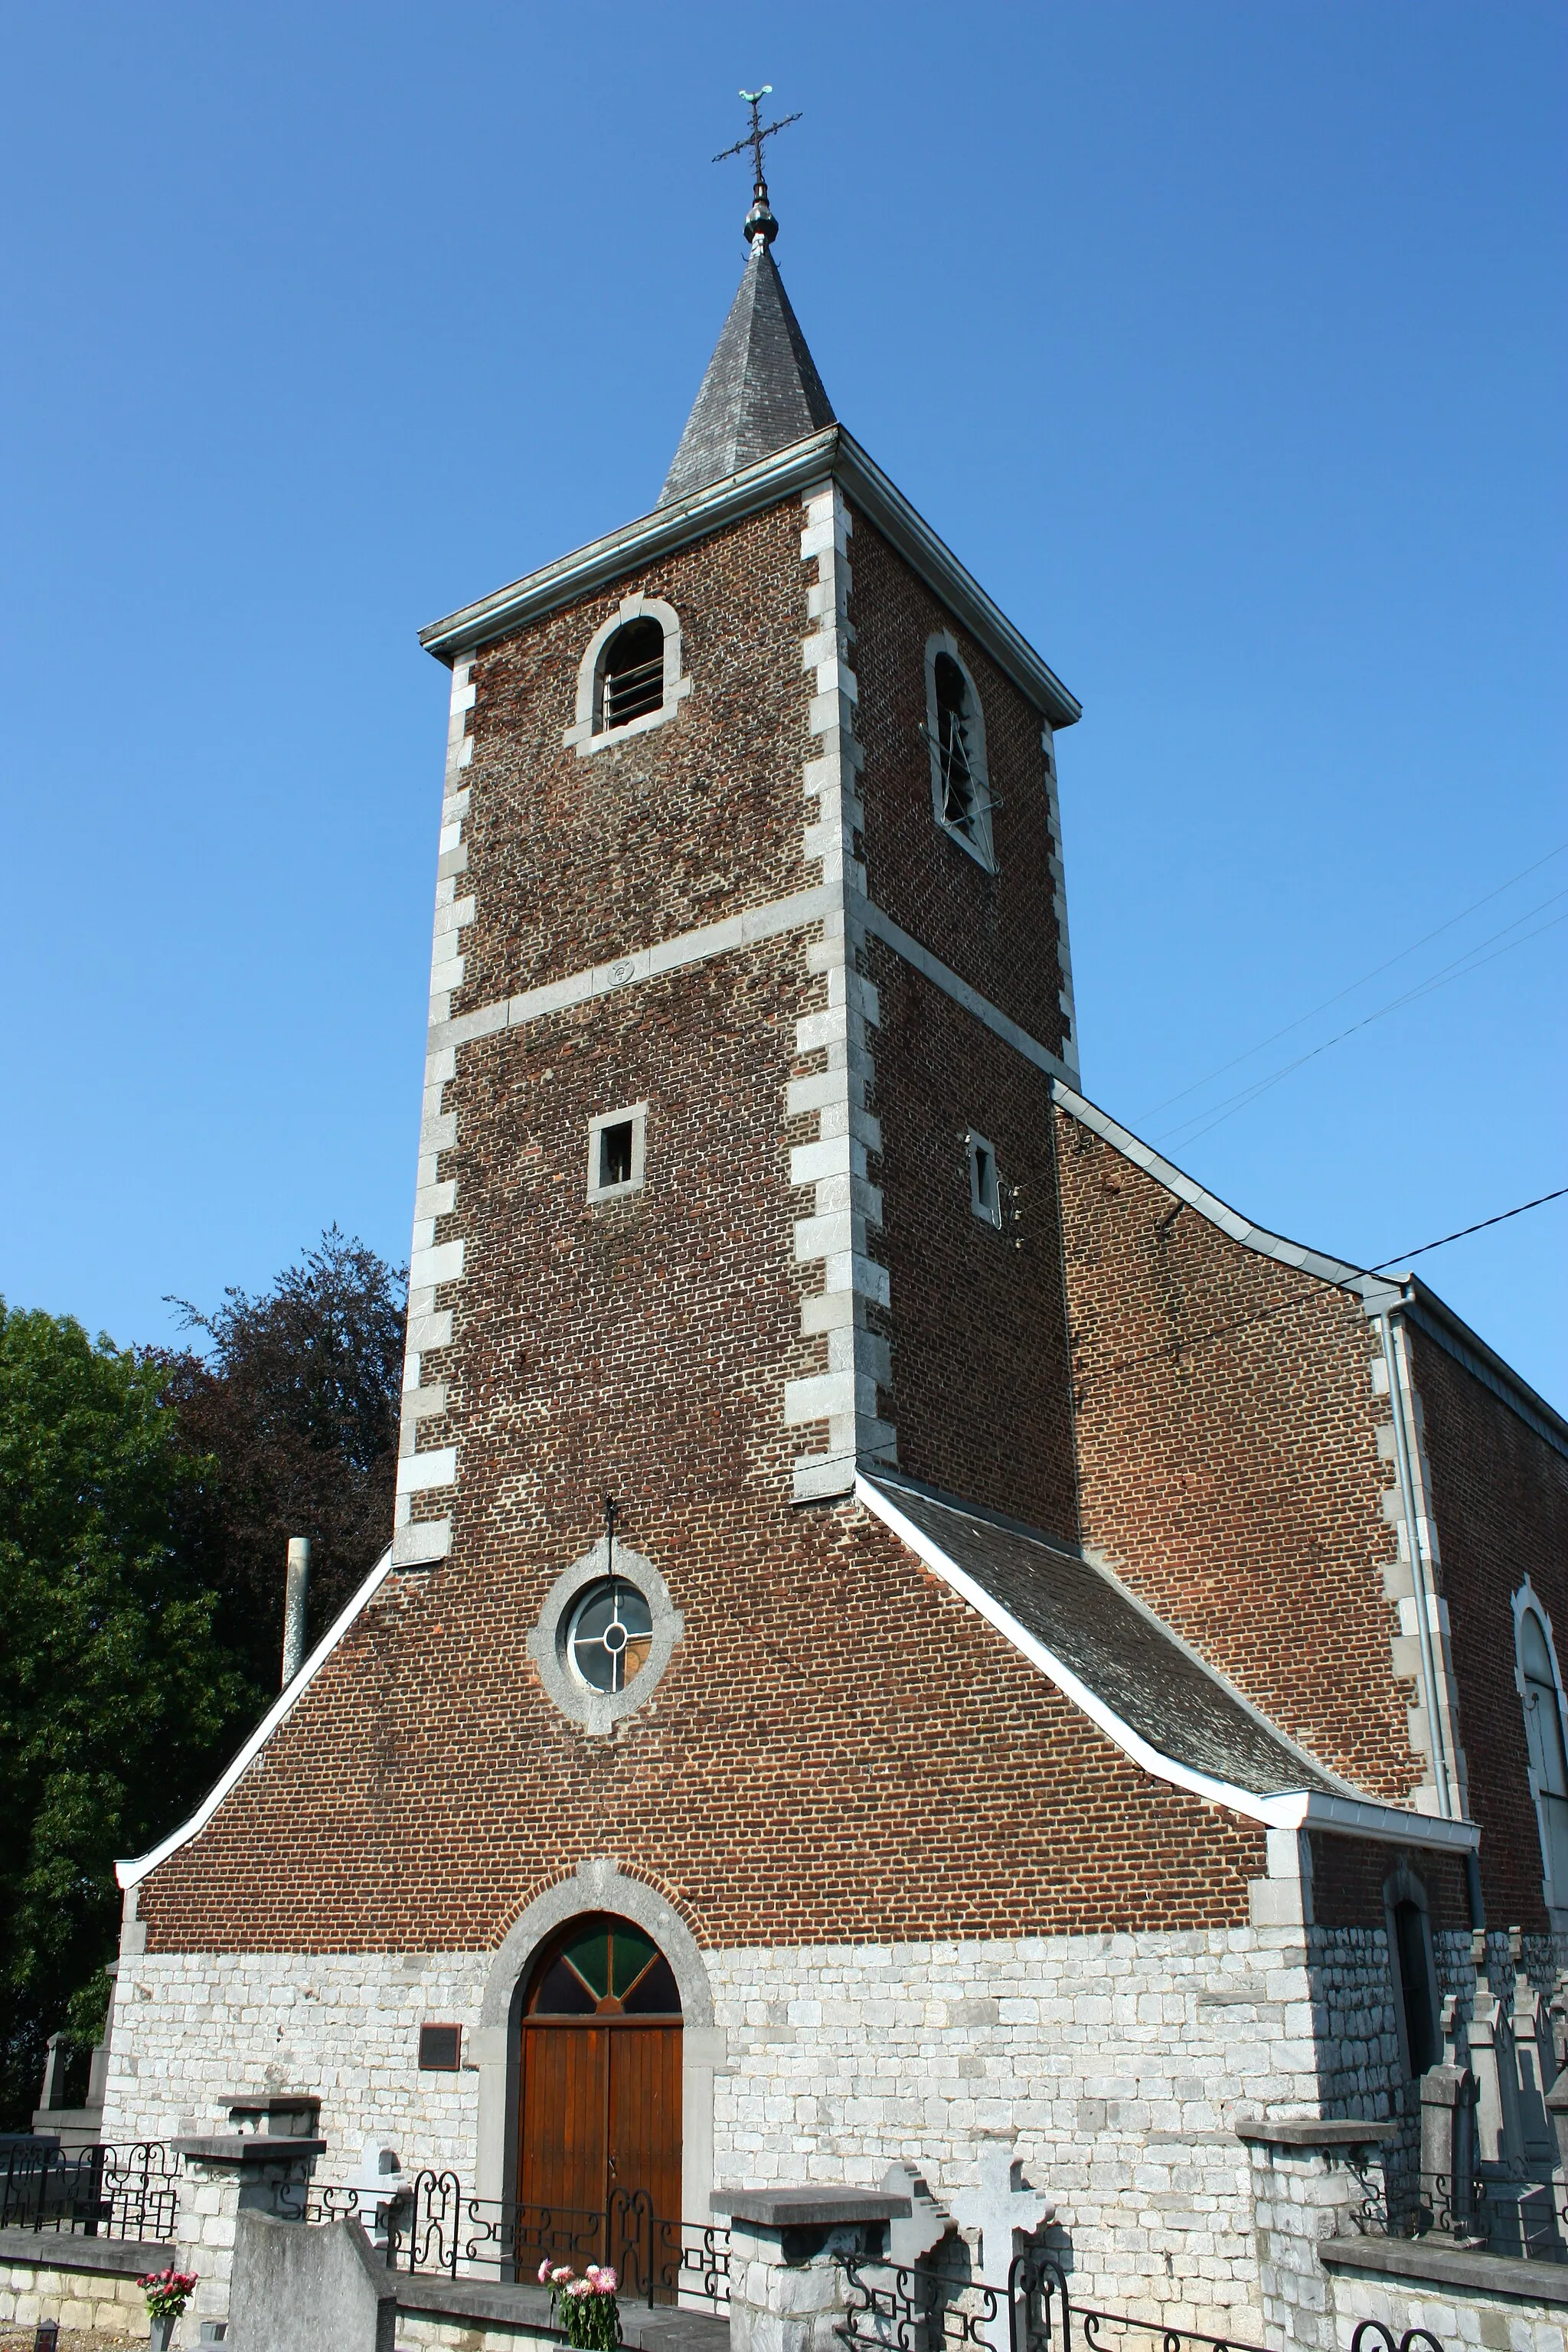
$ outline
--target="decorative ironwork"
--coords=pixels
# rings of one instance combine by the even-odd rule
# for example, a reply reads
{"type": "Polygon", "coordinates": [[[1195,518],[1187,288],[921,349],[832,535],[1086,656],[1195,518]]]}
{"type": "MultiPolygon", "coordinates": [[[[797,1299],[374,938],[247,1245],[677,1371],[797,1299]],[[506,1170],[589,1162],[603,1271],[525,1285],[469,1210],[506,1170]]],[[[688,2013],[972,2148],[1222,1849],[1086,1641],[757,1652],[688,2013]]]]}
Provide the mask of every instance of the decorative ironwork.
{"type": "Polygon", "coordinates": [[[1131,2352],[1151,2340],[1163,2352],[1190,2352],[1190,2347],[1206,2347],[1206,2352],[1262,2352],[1262,2347],[1072,2303],[1062,2269],[1052,2255],[1032,2249],[1013,2260],[1005,2289],[953,2273],[888,2264],[859,2257],[845,2258],[844,2267],[851,2301],[845,2319],[837,2331],[847,2352],[1073,2352],[1074,2332],[1089,2352],[1131,2352]]]}
{"type": "Polygon", "coordinates": [[[1428,2352],[1445,2352],[1439,2339],[1423,2328],[1411,2327],[1397,2337],[1388,2325],[1374,2319],[1364,2319],[1357,2325],[1352,2338],[1351,2352],[1414,2352],[1416,2347],[1428,2347],[1428,2352]]]}
{"type": "Polygon", "coordinates": [[[100,2143],[74,2150],[36,2142],[9,2149],[0,2179],[0,2226],[58,2233],[167,2243],[174,2235],[178,2201],[179,2159],[165,2143],[140,2143],[118,2147],[100,2143]]]}
{"type": "Polygon", "coordinates": [[[388,2263],[412,2273],[488,2274],[531,2284],[542,2263],[568,2263],[580,2271],[594,2262],[616,2269],[620,2299],[663,2306],[726,2308],[729,2295],[730,2231],[719,2225],[688,2223],[656,2215],[647,2190],[616,2190],[603,2209],[574,2209],[468,2197],[455,2172],[428,2169],[414,2177],[388,2213],[388,2263]]]}

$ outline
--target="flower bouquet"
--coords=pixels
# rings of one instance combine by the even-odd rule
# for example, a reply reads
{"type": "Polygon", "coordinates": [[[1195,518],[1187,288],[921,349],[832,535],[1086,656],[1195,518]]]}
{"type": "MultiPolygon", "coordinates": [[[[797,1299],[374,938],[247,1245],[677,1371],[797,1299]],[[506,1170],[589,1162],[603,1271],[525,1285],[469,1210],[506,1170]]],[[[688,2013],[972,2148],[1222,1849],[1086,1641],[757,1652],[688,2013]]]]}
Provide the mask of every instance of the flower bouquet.
{"type": "Polygon", "coordinates": [[[145,2295],[150,2325],[149,2335],[151,2352],[167,2352],[173,2330],[196,2284],[197,2275],[177,2272],[171,2266],[163,2271],[139,2277],[137,2284],[145,2295]]]}
{"type": "Polygon", "coordinates": [[[580,2279],[569,2264],[552,2265],[547,2259],[539,2264],[538,2280],[550,2290],[552,2315],[569,2345],[582,2352],[612,2352],[620,2341],[620,2321],[616,2300],[617,2274],[612,2267],[590,2263],[580,2279]]]}

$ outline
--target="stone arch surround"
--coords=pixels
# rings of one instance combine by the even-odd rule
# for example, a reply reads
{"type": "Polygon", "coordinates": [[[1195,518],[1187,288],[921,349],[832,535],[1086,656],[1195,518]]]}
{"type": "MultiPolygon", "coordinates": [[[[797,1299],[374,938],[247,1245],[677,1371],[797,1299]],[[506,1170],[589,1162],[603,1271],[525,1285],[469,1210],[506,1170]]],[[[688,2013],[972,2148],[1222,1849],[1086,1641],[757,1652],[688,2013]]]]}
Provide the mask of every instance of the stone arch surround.
{"type": "Polygon", "coordinates": [[[707,1967],[695,1937],[667,1898],[650,1885],[623,1873],[615,1861],[601,1856],[580,1864],[573,1876],[550,1886],[527,1906],[496,1949],[485,1983],[478,2028],[469,2042],[478,2074],[477,2193],[481,2200],[508,2199],[514,2193],[518,2090],[517,2008],[533,1958],[545,1941],[575,1916],[602,1911],[618,1914],[641,1927],[659,1945],[676,1978],[682,2001],[682,2219],[707,2221],[713,2187],[713,2077],[727,2069],[727,2034],[713,2023],[713,1997],[707,1967]]]}

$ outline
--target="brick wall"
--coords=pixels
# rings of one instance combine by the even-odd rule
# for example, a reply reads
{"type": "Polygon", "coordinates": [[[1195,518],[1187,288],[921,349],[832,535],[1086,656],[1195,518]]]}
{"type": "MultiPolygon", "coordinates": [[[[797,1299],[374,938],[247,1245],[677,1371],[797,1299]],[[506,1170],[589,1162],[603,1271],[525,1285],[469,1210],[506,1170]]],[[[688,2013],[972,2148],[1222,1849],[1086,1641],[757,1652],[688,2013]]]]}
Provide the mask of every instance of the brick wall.
{"type": "Polygon", "coordinates": [[[1391,1471],[1378,1457],[1376,1432],[1388,1412],[1371,1387],[1373,1338],[1358,1301],[1235,1242],[1063,1109],[1057,1120],[1084,1536],[1174,1626],[1286,1730],[1367,1793],[1404,1801],[1422,1778],[1389,1648],[1398,1622],[1384,1584],[1396,1550],[1383,1503],[1391,1471]]]}
{"type": "Polygon", "coordinates": [[[1517,1683],[1512,1597],[1527,1575],[1551,1617],[1560,1664],[1568,1667],[1568,1461],[1420,1328],[1407,1323],[1441,1559],[1441,1584],[1449,1612],[1472,1812],[1481,1826],[1480,1869],[1489,1923],[1543,1933],[1548,1924],[1542,1898],[1542,1851],[1530,1788],[1522,1704],[1517,1683]]]}
{"type": "Polygon", "coordinates": [[[857,516],[851,606],[859,698],[858,728],[865,749],[866,857],[870,895],[896,922],[1054,1054],[1062,1052],[1066,1025],[1059,999],[1063,985],[1050,860],[1059,846],[1052,837],[1039,713],[971,638],[873,526],[857,516]],[[928,637],[944,628],[954,636],[982,700],[991,789],[998,803],[992,819],[997,871],[989,875],[933,822],[924,661],[928,637]]]}

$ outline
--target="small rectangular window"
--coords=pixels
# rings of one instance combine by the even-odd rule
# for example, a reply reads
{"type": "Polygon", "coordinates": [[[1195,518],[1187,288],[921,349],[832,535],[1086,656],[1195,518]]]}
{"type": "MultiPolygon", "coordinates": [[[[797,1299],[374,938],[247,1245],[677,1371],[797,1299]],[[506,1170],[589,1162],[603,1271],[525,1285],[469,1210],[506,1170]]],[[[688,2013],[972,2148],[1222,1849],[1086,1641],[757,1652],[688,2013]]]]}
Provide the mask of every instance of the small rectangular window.
{"type": "Polygon", "coordinates": [[[421,2071],[460,2071],[461,2028],[457,2024],[427,2023],[420,2026],[418,2050],[418,2065],[421,2071]]]}
{"type": "Polygon", "coordinates": [[[589,1123],[588,1198],[591,1202],[621,1198],[640,1189],[644,1183],[647,1103],[641,1103],[595,1117],[589,1123]]]}
{"type": "Polygon", "coordinates": [[[998,1230],[1001,1225],[1001,1187],[994,1149],[987,1139],[971,1130],[967,1138],[969,1160],[972,1212],[977,1217],[998,1230]]]}

